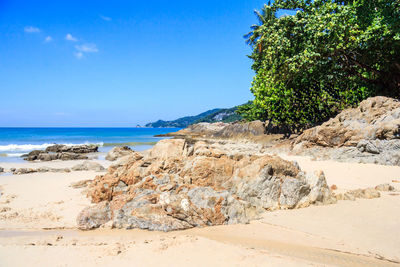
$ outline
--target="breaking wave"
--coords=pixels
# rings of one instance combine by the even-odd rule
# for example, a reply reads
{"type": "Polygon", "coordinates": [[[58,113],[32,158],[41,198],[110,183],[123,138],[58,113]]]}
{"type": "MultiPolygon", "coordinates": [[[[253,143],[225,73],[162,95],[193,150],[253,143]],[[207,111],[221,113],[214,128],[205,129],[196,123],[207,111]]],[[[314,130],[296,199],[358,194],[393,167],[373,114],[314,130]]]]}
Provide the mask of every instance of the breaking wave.
{"type": "MultiPolygon", "coordinates": [[[[34,150],[41,150],[45,149],[49,146],[54,145],[54,143],[46,143],[42,144],[14,144],[4,145],[0,145],[0,152],[26,152],[34,150]]],[[[92,143],[84,143],[82,144],[62,144],[65,145],[71,146],[74,145],[87,145],[92,143]]],[[[96,143],[93,145],[103,146],[103,143],[96,143]]]]}

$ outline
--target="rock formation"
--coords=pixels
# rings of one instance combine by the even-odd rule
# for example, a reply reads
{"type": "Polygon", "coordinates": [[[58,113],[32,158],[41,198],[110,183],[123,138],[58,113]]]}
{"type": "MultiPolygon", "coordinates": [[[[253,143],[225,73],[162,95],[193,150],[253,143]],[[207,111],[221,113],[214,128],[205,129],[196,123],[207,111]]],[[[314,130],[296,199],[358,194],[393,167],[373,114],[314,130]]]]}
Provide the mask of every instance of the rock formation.
{"type": "Polygon", "coordinates": [[[0,167],[0,173],[4,172],[4,168],[0,167]]]}
{"type": "Polygon", "coordinates": [[[72,171],[89,171],[89,170],[101,172],[99,171],[105,171],[106,169],[100,164],[96,162],[86,161],[82,162],[84,163],[78,164],[76,165],[71,168],[72,171]]]}
{"type": "Polygon", "coordinates": [[[23,159],[29,161],[34,161],[36,160],[41,161],[64,160],[69,160],[88,159],[87,153],[93,153],[98,151],[98,147],[93,145],[77,145],[73,146],[59,145],[53,145],[46,148],[46,150],[34,150],[27,154],[22,155],[23,159]]]}
{"type": "Polygon", "coordinates": [[[119,162],[109,168],[107,174],[98,176],[89,186],[88,193],[95,205],[86,208],[78,215],[77,222],[80,229],[92,229],[111,222],[115,228],[136,228],[167,231],[183,229],[200,226],[240,223],[247,222],[266,210],[289,209],[305,207],[315,203],[331,203],[337,201],[332,196],[323,173],[306,174],[301,171],[297,164],[277,157],[252,153],[239,153],[218,144],[210,145],[201,141],[191,144],[181,138],[159,141],[145,156],[136,152],[132,153],[123,163],[119,162]]]}
{"type": "Polygon", "coordinates": [[[95,171],[99,172],[107,170],[102,166],[102,165],[96,162],[86,161],[84,162],[76,165],[71,168],[53,168],[49,167],[29,168],[11,168],[10,171],[15,175],[27,174],[31,173],[35,173],[40,172],[38,173],[51,172],[61,172],[82,171],[95,171]]]}
{"type": "Polygon", "coordinates": [[[394,99],[385,97],[375,97],[362,101],[358,107],[345,110],[333,118],[319,126],[307,130],[294,140],[292,149],[296,154],[311,155],[320,158],[325,158],[346,161],[353,161],[367,163],[375,163],[389,165],[400,165],[400,102],[394,99]]]}
{"type": "Polygon", "coordinates": [[[67,152],[80,154],[84,154],[98,152],[98,146],[94,145],[75,145],[71,146],[55,144],[46,148],[46,152],[60,153],[67,152]]]}
{"type": "Polygon", "coordinates": [[[221,122],[213,123],[200,123],[191,125],[186,128],[174,133],[167,134],[167,136],[188,137],[194,138],[198,137],[215,138],[245,138],[262,135],[266,133],[266,129],[264,123],[260,121],[253,121],[251,122],[245,122],[225,123],[221,122]]]}
{"type": "Polygon", "coordinates": [[[32,168],[21,168],[15,169],[17,168],[12,168],[9,170],[13,173],[11,174],[17,175],[33,173],[37,173],[37,172],[41,173],[48,172],[68,172],[72,171],[68,168],[56,168],[44,167],[40,167],[36,169],[32,168]]]}
{"type": "Polygon", "coordinates": [[[124,147],[115,147],[111,150],[108,153],[105,158],[105,159],[110,161],[114,161],[122,157],[124,157],[132,154],[134,151],[127,146],[122,146],[124,147]]]}

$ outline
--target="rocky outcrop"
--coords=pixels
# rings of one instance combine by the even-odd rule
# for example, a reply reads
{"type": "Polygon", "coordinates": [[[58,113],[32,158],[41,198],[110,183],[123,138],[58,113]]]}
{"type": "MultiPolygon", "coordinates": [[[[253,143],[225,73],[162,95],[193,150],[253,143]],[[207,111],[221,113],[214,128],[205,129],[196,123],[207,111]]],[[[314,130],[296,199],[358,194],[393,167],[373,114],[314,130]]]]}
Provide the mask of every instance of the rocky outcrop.
{"type": "Polygon", "coordinates": [[[277,157],[252,153],[239,153],[221,145],[198,142],[191,144],[182,139],[161,140],[145,155],[134,152],[124,164],[118,163],[109,167],[107,174],[98,176],[89,186],[88,196],[97,204],[87,208],[78,215],[77,222],[80,229],[91,229],[110,222],[116,228],[136,228],[167,231],[184,229],[200,226],[241,223],[247,222],[266,210],[289,209],[304,207],[317,203],[331,203],[337,201],[333,197],[322,172],[307,174],[301,171],[297,164],[277,157]]]}
{"type": "Polygon", "coordinates": [[[187,137],[194,138],[198,137],[209,138],[221,138],[225,139],[236,138],[245,138],[262,135],[266,133],[265,123],[260,121],[253,121],[251,122],[246,122],[224,123],[220,122],[214,123],[200,123],[191,125],[184,129],[174,133],[167,134],[167,136],[187,137]]]}
{"type": "Polygon", "coordinates": [[[368,199],[379,198],[382,194],[378,191],[387,192],[396,191],[396,189],[391,185],[387,183],[386,184],[382,184],[378,185],[373,188],[372,187],[364,189],[360,189],[350,190],[346,192],[337,194],[334,194],[334,197],[338,200],[349,200],[353,201],[357,199],[358,198],[364,199],[368,199]]]}
{"type": "Polygon", "coordinates": [[[383,97],[373,97],[361,102],[359,107],[345,110],[335,117],[319,126],[307,130],[295,139],[293,143],[292,149],[296,154],[313,155],[318,158],[334,159],[344,161],[353,161],[367,163],[375,163],[389,165],[400,165],[400,102],[394,99],[383,97]]]}
{"type": "Polygon", "coordinates": [[[236,123],[228,124],[227,126],[216,132],[211,136],[215,137],[228,138],[242,137],[253,136],[257,136],[262,135],[266,133],[265,124],[264,122],[258,121],[251,121],[253,122],[241,123],[236,123]]]}
{"type": "Polygon", "coordinates": [[[67,152],[71,153],[84,154],[98,152],[98,146],[89,144],[90,145],[75,145],[71,146],[55,144],[46,148],[45,152],[62,153],[67,152]]]}
{"type": "Polygon", "coordinates": [[[124,147],[115,147],[108,152],[105,158],[105,159],[110,161],[114,161],[118,159],[123,157],[128,156],[134,153],[134,151],[127,146],[122,146],[124,147]]]}
{"type": "Polygon", "coordinates": [[[100,164],[95,162],[87,161],[84,162],[76,165],[71,168],[53,168],[49,167],[29,168],[11,168],[10,171],[12,174],[17,175],[33,173],[57,172],[61,172],[82,171],[95,171],[99,172],[107,170],[100,164]]]}
{"type": "Polygon", "coordinates": [[[64,160],[71,160],[88,159],[87,153],[92,153],[98,151],[98,147],[93,145],[78,145],[74,146],[58,145],[54,145],[46,148],[46,150],[34,150],[27,154],[22,155],[23,159],[29,161],[41,161],[64,160]]]}
{"type": "Polygon", "coordinates": [[[43,167],[42,167],[34,169],[35,168],[21,168],[15,169],[17,168],[12,168],[9,170],[13,173],[11,174],[17,175],[33,173],[37,173],[37,172],[41,173],[48,172],[68,172],[72,171],[68,168],[57,168],[43,167]]]}
{"type": "Polygon", "coordinates": [[[106,223],[111,219],[111,213],[110,208],[108,203],[104,202],[99,204],[95,207],[88,207],[81,211],[80,215],[77,219],[77,223],[81,226],[81,229],[86,230],[97,228],[106,223]]]}
{"type": "Polygon", "coordinates": [[[0,173],[4,172],[4,168],[0,167],[0,173]]]}
{"type": "Polygon", "coordinates": [[[50,153],[38,151],[33,151],[29,153],[22,156],[24,160],[31,161],[42,161],[63,160],[71,160],[88,159],[88,156],[74,153],[67,152],[57,153],[50,153]]]}

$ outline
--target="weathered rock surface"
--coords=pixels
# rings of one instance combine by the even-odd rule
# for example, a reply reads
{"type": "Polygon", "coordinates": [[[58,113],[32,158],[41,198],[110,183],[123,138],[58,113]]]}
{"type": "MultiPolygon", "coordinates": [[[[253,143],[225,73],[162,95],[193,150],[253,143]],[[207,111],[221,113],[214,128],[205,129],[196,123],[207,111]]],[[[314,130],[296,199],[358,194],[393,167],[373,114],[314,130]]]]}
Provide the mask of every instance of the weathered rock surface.
{"type": "Polygon", "coordinates": [[[353,161],[365,163],[375,163],[389,165],[400,165],[400,102],[394,99],[383,97],[373,97],[361,102],[359,107],[345,110],[333,118],[319,126],[307,130],[301,135],[294,140],[292,149],[296,154],[313,155],[318,158],[333,159],[343,161],[353,161]]]}
{"type": "Polygon", "coordinates": [[[36,169],[32,168],[19,168],[17,169],[13,168],[9,170],[15,175],[17,175],[26,174],[40,172],[38,173],[51,172],[68,172],[72,171],[68,168],[56,168],[44,167],[40,167],[36,169]]]}
{"type": "Polygon", "coordinates": [[[98,152],[98,146],[94,145],[75,145],[71,146],[55,144],[56,145],[54,145],[47,147],[45,151],[48,152],[58,153],[67,152],[80,154],[84,154],[98,152]]]}
{"type": "Polygon", "coordinates": [[[88,170],[97,171],[105,171],[106,169],[100,164],[96,162],[87,161],[83,161],[85,162],[76,165],[71,168],[72,171],[90,171],[88,170]]]}
{"type": "Polygon", "coordinates": [[[98,172],[107,170],[102,166],[102,165],[96,162],[86,161],[84,162],[76,165],[71,168],[53,168],[49,167],[29,168],[11,168],[10,171],[15,175],[27,174],[31,173],[35,173],[40,172],[38,173],[51,172],[61,172],[82,171],[98,171],[98,172]]]}
{"type": "Polygon", "coordinates": [[[266,133],[265,123],[260,121],[251,121],[253,122],[243,123],[234,123],[230,124],[218,131],[213,134],[213,137],[231,138],[238,137],[245,137],[249,135],[257,136],[262,135],[266,133]]]}
{"type": "Polygon", "coordinates": [[[99,204],[94,207],[87,207],[82,211],[81,211],[80,215],[77,220],[77,222],[81,229],[86,230],[97,228],[109,221],[111,218],[111,212],[109,206],[109,204],[105,202],[99,204]]]}
{"type": "Polygon", "coordinates": [[[379,192],[380,190],[375,189],[377,188],[367,188],[365,189],[361,189],[351,190],[341,194],[335,194],[335,198],[338,200],[349,200],[353,201],[357,198],[368,199],[378,198],[381,196],[379,192]]]}
{"type": "Polygon", "coordinates": [[[22,156],[24,160],[31,161],[36,161],[34,160],[42,161],[63,160],[74,160],[83,159],[87,159],[89,158],[85,155],[67,152],[57,153],[51,153],[43,152],[39,153],[35,151],[32,151],[36,153],[31,152],[22,156]]]}
{"type": "Polygon", "coordinates": [[[115,147],[108,152],[105,158],[105,159],[110,161],[114,161],[120,158],[130,155],[134,153],[134,151],[127,146],[122,146],[124,147],[115,147]]]}
{"type": "Polygon", "coordinates": [[[385,192],[391,191],[395,191],[395,188],[391,185],[388,183],[384,184],[381,184],[376,186],[375,189],[375,190],[380,191],[387,191],[385,192]]]}
{"type": "Polygon", "coordinates": [[[211,145],[204,142],[189,143],[182,139],[172,139],[159,141],[146,156],[135,152],[124,160],[124,164],[119,163],[109,167],[107,174],[99,176],[89,185],[88,194],[96,205],[87,208],[78,215],[77,222],[80,229],[91,229],[107,223],[119,228],[136,228],[167,231],[183,229],[200,226],[240,223],[244,223],[256,217],[265,210],[288,209],[304,207],[317,203],[332,203],[337,200],[333,197],[322,172],[311,174],[304,174],[296,164],[277,157],[234,151],[222,145],[211,145]]]}
{"type": "Polygon", "coordinates": [[[266,133],[265,123],[260,121],[253,121],[251,122],[246,122],[224,123],[220,122],[212,123],[200,123],[192,125],[175,133],[167,134],[173,136],[197,137],[218,138],[245,138],[253,136],[258,136],[266,133]]]}
{"type": "Polygon", "coordinates": [[[4,172],[4,168],[0,167],[0,173],[4,172]]]}
{"type": "Polygon", "coordinates": [[[98,151],[98,147],[93,145],[77,145],[73,146],[59,145],[54,145],[46,148],[46,150],[34,150],[27,154],[22,155],[23,159],[29,161],[34,161],[36,160],[41,161],[64,160],[69,160],[88,159],[87,153],[92,153],[98,151]]]}

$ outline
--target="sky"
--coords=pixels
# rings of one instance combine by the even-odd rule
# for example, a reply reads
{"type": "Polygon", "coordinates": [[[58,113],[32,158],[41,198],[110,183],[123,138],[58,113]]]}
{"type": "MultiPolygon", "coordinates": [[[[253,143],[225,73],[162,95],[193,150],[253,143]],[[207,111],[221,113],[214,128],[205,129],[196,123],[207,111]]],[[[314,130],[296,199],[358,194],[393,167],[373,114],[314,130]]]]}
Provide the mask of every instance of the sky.
{"type": "Polygon", "coordinates": [[[257,21],[253,11],[261,8],[265,1],[249,0],[224,0],[180,1],[176,0],[114,1],[40,1],[0,0],[0,127],[131,127],[160,119],[170,120],[189,115],[193,115],[215,108],[227,108],[244,103],[253,98],[250,90],[253,73],[250,60],[247,56],[252,52],[243,37],[257,21]]]}

